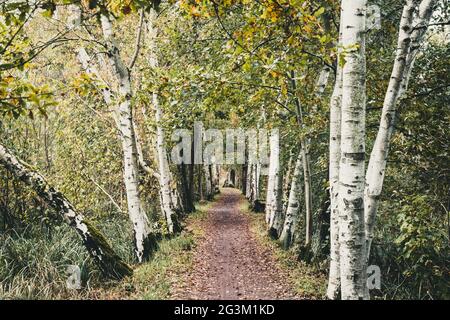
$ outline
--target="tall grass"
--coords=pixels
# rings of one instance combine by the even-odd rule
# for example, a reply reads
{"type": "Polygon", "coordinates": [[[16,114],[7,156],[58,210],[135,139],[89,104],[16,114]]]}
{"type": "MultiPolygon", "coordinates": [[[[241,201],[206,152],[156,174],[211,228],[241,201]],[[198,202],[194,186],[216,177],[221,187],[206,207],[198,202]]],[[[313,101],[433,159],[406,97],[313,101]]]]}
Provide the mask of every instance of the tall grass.
{"type": "MultiPolygon", "coordinates": [[[[101,280],[101,275],[97,267],[93,263],[75,231],[63,223],[49,228],[43,228],[38,225],[30,225],[21,231],[13,231],[0,235],[0,299],[54,299],[79,298],[88,293],[92,287],[92,283],[101,280]],[[67,289],[66,281],[68,277],[67,271],[68,265],[77,265],[81,271],[81,278],[82,290],[67,289]]],[[[118,216],[104,221],[97,225],[104,233],[117,253],[129,263],[133,261],[133,251],[130,230],[126,220],[118,216]]]]}

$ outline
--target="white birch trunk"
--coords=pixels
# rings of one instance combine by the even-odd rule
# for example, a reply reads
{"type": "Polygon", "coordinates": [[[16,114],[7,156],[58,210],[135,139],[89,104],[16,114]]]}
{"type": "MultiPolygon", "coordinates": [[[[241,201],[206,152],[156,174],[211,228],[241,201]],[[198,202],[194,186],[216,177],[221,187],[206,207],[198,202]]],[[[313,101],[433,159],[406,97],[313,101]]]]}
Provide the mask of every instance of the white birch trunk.
{"type": "Polygon", "coordinates": [[[286,171],[286,173],[283,178],[283,212],[286,212],[288,207],[289,198],[290,192],[289,193],[290,186],[292,182],[291,180],[293,172],[292,173],[293,169],[295,172],[295,165],[293,156],[291,151],[290,157],[289,155],[288,167],[286,171]]]}
{"type": "Polygon", "coordinates": [[[364,218],[364,187],[365,181],[364,177],[365,143],[365,102],[366,98],[365,87],[366,83],[365,40],[366,0],[343,0],[341,7],[341,21],[344,25],[342,31],[342,44],[346,51],[343,69],[342,108],[341,147],[341,154],[339,174],[339,192],[338,196],[339,216],[340,269],[341,279],[341,299],[363,299],[365,294],[366,272],[364,218]]]}
{"type": "Polygon", "coordinates": [[[205,190],[206,199],[209,200],[213,199],[212,178],[210,165],[204,165],[203,168],[204,168],[205,184],[206,187],[205,190]]]}
{"type": "Polygon", "coordinates": [[[6,168],[11,174],[25,183],[33,189],[42,200],[59,214],[63,216],[65,222],[70,226],[75,229],[81,238],[83,243],[90,255],[105,275],[114,278],[119,279],[132,274],[132,269],[117,256],[104,237],[96,228],[86,221],[83,215],[75,209],[71,202],[60,192],[47,183],[44,177],[37,172],[33,170],[26,164],[17,158],[5,147],[0,144],[0,164],[6,168]]]}
{"type": "Polygon", "coordinates": [[[139,165],[146,173],[155,178],[159,181],[160,177],[160,175],[153,170],[145,161],[143,152],[138,132],[138,128],[133,120],[133,127],[136,143],[135,141],[139,165]]]}
{"type": "Polygon", "coordinates": [[[249,173],[249,177],[250,181],[249,185],[250,189],[248,193],[248,199],[251,204],[253,204],[254,199],[255,181],[255,177],[256,167],[253,163],[253,165],[251,165],[251,170],[249,173]]]}
{"type": "MultiPolygon", "coordinates": [[[[152,95],[152,103],[155,110],[155,119],[157,135],[157,147],[160,189],[161,197],[161,209],[165,218],[169,233],[177,232],[178,226],[176,214],[182,211],[176,186],[170,171],[166,149],[164,131],[162,126],[163,114],[159,101],[157,93],[153,92],[152,95]]],[[[155,38],[157,37],[158,30],[154,25],[157,15],[156,10],[150,9],[149,17],[147,27],[149,52],[148,61],[151,68],[155,68],[158,67],[158,62],[155,38]]]]}
{"type": "Polygon", "coordinates": [[[246,190],[246,197],[249,201],[251,199],[252,187],[252,183],[253,169],[254,165],[251,163],[248,164],[246,183],[247,183],[246,190]]]}
{"type": "Polygon", "coordinates": [[[256,200],[258,200],[259,196],[259,188],[260,168],[260,164],[256,163],[254,164],[249,165],[250,171],[248,172],[249,178],[248,176],[249,181],[248,188],[247,197],[252,207],[254,207],[256,200]]]}
{"type": "Polygon", "coordinates": [[[108,16],[102,14],[101,19],[102,30],[108,53],[108,58],[115,74],[119,82],[119,98],[120,103],[117,111],[120,128],[124,163],[124,179],[127,197],[128,213],[133,225],[137,258],[140,263],[149,257],[151,249],[153,245],[151,238],[151,231],[148,219],[141,202],[139,188],[139,177],[136,142],[133,127],[131,100],[132,96],[130,76],[129,71],[123,62],[119,54],[119,50],[116,45],[111,22],[108,16]]]}
{"type": "Polygon", "coordinates": [[[300,209],[300,197],[302,189],[301,187],[302,183],[301,179],[302,165],[301,153],[296,162],[290,188],[286,214],[282,231],[279,239],[281,243],[285,249],[289,248],[294,242],[296,239],[296,235],[297,227],[300,217],[301,210],[300,209]]]}
{"type": "MultiPolygon", "coordinates": [[[[300,144],[302,160],[303,167],[305,202],[305,209],[306,221],[305,226],[306,230],[305,241],[305,247],[309,246],[311,242],[313,232],[312,227],[313,227],[312,220],[312,199],[311,176],[310,162],[309,149],[309,140],[302,137],[300,140],[300,144]]],[[[304,128],[303,117],[303,113],[300,101],[298,97],[296,96],[294,101],[296,106],[296,114],[297,122],[300,128],[304,128]]],[[[292,88],[295,92],[297,87],[295,77],[295,72],[291,70],[291,78],[292,88]]]]}
{"type": "Polygon", "coordinates": [[[259,200],[260,181],[261,165],[258,163],[257,162],[254,166],[254,168],[252,176],[253,183],[252,198],[252,205],[254,206],[256,201],[259,200]]]}
{"type": "Polygon", "coordinates": [[[398,103],[407,88],[410,76],[418,50],[421,45],[428,26],[435,2],[432,0],[423,0],[419,7],[419,12],[417,17],[413,20],[414,12],[417,8],[418,1],[408,0],[404,7],[400,24],[396,56],[390,80],[383,105],[379,130],[371,154],[366,175],[365,206],[366,251],[367,260],[369,259],[376,214],[382,189],[386,167],[389,148],[394,130],[394,124],[398,103]]]}
{"type": "MultiPolygon", "coordinates": [[[[342,68],[338,57],[337,65],[337,70],[335,84],[330,103],[330,130],[329,153],[329,172],[330,194],[330,260],[329,275],[327,293],[327,298],[334,300],[339,297],[340,289],[340,270],[339,247],[339,217],[338,204],[339,182],[339,168],[341,140],[341,110],[342,88],[342,68]]],[[[342,50],[340,49],[342,28],[343,24],[341,22],[340,27],[338,47],[338,56],[342,50]]]]}
{"type": "MultiPolygon", "coordinates": [[[[161,109],[158,104],[156,93],[153,93],[153,105],[155,109],[155,119],[157,131],[157,149],[158,161],[160,190],[161,196],[161,209],[165,218],[168,232],[171,234],[178,231],[175,223],[176,219],[176,212],[174,206],[173,199],[177,197],[173,192],[171,184],[173,183],[171,179],[165,145],[164,132],[161,125],[162,119],[162,114],[161,109]]],[[[178,199],[176,199],[177,203],[178,199]]]]}
{"type": "Polygon", "coordinates": [[[274,191],[273,193],[274,188],[275,170],[275,162],[271,159],[273,158],[269,158],[268,177],[267,187],[266,194],[265,216],[266,223],[269,224],[272,213],[272,202],[274,191]]]}
{"type": "Polygon", "coordinates": [[[305,225],[305,246],[309,246],[311,244],[313,232],[313,224],[312,201],[311,174],[310,164],[309,145],[305,139],[301,139],[301,152],[302,156],[304,184],[305,202],[305,210],[306,214],[305,225]]]}
{"type": "Polygon", "coordinates": [[[218,193],[219,191],[219,172],[218,165],[214,163],[211,165],[212,177],[212,190],[214,194],[218,193]]]}
{"type": "Polygon", "coordinates": [[[282,176],[280,168],[280,161],[279,156],[280,150],[279,141],[279,137],[278,133],[272,133],[270,137],[270,148],[269,179],[272,180],[271,187],[266,191],[271,195],[267,197],[271,199],[268,203],[270,210],[268,228],[270,235],[275,238],[278,238],[283,224],[282,191],[283,183],[282,176]]]}

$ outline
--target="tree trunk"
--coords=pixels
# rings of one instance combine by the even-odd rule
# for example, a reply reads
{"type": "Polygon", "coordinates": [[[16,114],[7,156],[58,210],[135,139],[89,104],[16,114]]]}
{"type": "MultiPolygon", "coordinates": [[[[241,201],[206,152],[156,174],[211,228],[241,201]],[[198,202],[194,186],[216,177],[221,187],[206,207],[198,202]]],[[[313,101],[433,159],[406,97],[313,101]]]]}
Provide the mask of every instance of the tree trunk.
{"type": "Polygon", "coordinates": [[[167,225],[167,229],[170,234],[180,231],[178,226],[176,209],[174,204],[174,200],[178,203],[177,195],[173,193],[173,189],[177,186],[173,186],[174,182],[172,181],[165,147],[164,133],[161,125],[162,121],[162,115],[161,110],[158,104],[158,99],[156,93],[153,93],[153,105],[155,108],[155,116],[157,128],[157,147],[158,161],[160,180],[161,204],[161,208],[167,225]]]}
{"type": "Polygon", "coordinates": [[[136,141],[133,126],[131,103],[132,94],[129,70],[125,65],[119,55],[119,51],[116,46],[113,32],[111,22],[108,16],[102,14],[101,19],[101,23],[109,60],[113,70],[119,81],[119,100],[120,102],[117,113],[121,136],[124,162],[124,180],[126,189],[128,209],[128,213],[132,222],[134,230],[136,253],[138,261],[142,262],[150,256],[155,245],[154,238],[151,234],[150,224],[141,202],[139,188],[139,177],[137,153],[136,141]]]}
{"type": "Polygon", "coordinates": [[[250,164],[249,166],[249,170],[247,173],[247,194],[246,196],[250,203],[253,201],[253,193],[254,179],[253,181],[254,175],[254,164],[250,164]]]}
{"type": "Polygon", "coordinates": [[[191,146],[191,160],[190,164],[187,165],[189,170],[189,180],[188,184],[190,192],[190,206],[191,212],[195,211],[195,206],[194,204],[196,199],[195,198],[195,180],[194,175],[195,175],[194,154],[194,141],[192,141],[191,146]]]}
{"type": "Polygon", "coordinates": [[[283,184],[282,173],[280,169],[280,162],[279,155],[280,151],[279,140],[279,133],[271,133],[270,140],[270,153],[269,174],[270,188],[268,185],[267,194],[269,209],[268,230],[270,236],[275,239],[278,239],[283,225],[282,190],[283,184]]]}
{"type": "Polygon", "coordinates": [[[251,196],[251,200],[250,200],[252,208],[256,209],[256,203],[257,203],[259,199],[260,183],[260,176],[261,166],[259,163],[255,163],[253,167],[252,174],[252,181],[251,185],[252,187],[251,196]]]}
{"type": "Polygon", "coordinates": [[[305,209],[306,213],[305,226],[305,247],[309,247],[311,243],[313,232],[313,224],[312,201],[311,173],[310,164],[309,145],[306,142],[304,138],[301,149],[303,166],[304,171],[303,175],[304,179],[305,201],[305,209]]]}
{"type": "MultiPolygon", "coordinates": [[[[161,207],[167,226],[168,232],[172,234],[179,231],[180,228],[177,217],[177,213],[181,213],[182,211],[177,190],[170,171],[167,154],[165,147],[165,142],[164,131],[162,126],[163,116],[162,110],[160,106],[157,93],[153,92],[152,95],[152,104],[155,110],[155,119],[157,135],[157,147],[159,174],[160,178],[161,207]]],[[[155,39],[158,33],[154,23],[157,17],[157,13],[155,9],[150,9],[149,17],[147,26],[148,32],[148,43],[150,52],[148,58],[149,64],[151,68],[156,68],[158,64],[155,39]]]]}
{"type": "Polygon", "coordinates": [[[404,7],[400,24],[396,56],[390,80],[384,100],[379,130],[370,157],[366,176],[365,203],[366,258],[369,259],[376,214],[382,189],[387,161],[388,153],[393,133],[398,101],[406,90],[417,52],[423,41],[435,2],[431,0],[425,0],[420,3],[418,17],[413,19],[414,13],[417,7],[418,0],[414,1],[408,0],[404,7]]]}
{"type": "Polygon", "coordinates": [[[248,195],[247,197],[250,203],[250,206],[253,208],[258,195],[257,196],[258,190],[257,192],[258,184],[258,166],[257,164],[253,164],[250,166],[251,170],[249,172],[248,182],[249,180],[248,189],[248,195]]]}
{"type": "Polygon", "coordinates": [[[219,193],[219,169],[217,164],[216,163],[212,163],[211,166],[211,174],[212,190],[213,194],[219,193]]]}
{"type": "Polygon", "coordinates": [[[288,207],[289,197],[290,193],[289,189],[292,182],[291,177],[293,173],[293,169],[295,172],[295,167],[294,158],[291,151],[290,155],[287,168],[286,173],[283,178],[283,212],[286,212],[288,207]]]}
{"type": "Polygon", "coordinates": [[[200,201],[203,201],[204,199],[203,189],[202,182],[202,166],[199,165],[198,168],[198,185],[199,197],[200,201]]]}
{"type": "Polygon", "coordinates": [[[274,162],[270,157],[269,159],[268,176],[267,180],[266,195],[265,217],[266,223],[269,224],[270,222],[270,218],[272,214],[272,201],[274,185],[274,180],[275,176],[274,171],[275,170],[274,166],[274,162]]]}
{"type": "MultiPolygon", "coordinates": [[[[305,247],[309,246],[311,242],[313,231],[313,224],[312,201],[311,174],[310,163],[309,149],[309,145],[308,140],[301,136],[300,140],[300,144],[302,160],[304,181],[305,205],[305,212],[306,218],[305,229],[305,247]]],[[[296,94],[294,101],[296,106],[296,116],[297,122],[300,128],[303,128],[303,112],[301,106],[300,100],[296,94]]],[[[291,83],[293,91],[295,92],[297,87],[295,77],[295,72],[291,70],[291,83]]]]}
{"type": "Polygon", "coordinates": [[[207,200],[212,200],[213,198],[212,180],[211,167],[210,165],[204,165],[203,168],[204,168],[205,182],[205,187],[206,185],[205,191],[205,195],[207,200]]]}
{"type": "Polygon", "coordinates": [[[342,46],[347,49],[343,71],[341,145],[341,154],[339,174],[339,191],[338,195],[340,259],[341,287],[341,299],[364,299],[366,274],[365,247],[364,218],[364,187],[365,181],[364,177],[365,155],[365,109],[366,95],[365,91],[366,81],[365,42],[366,0],[343,0],[341,8],[342,38],[342,46]]]}
{"type": "Polygon", "coordinates": [[[248,164],[246,161],[246,163],[242,165],[241,178],[242,195],[246,195],[247,189],[247,176],[248,164]]]}
{"type": "Polygon", "coordinates": [[[341,136],[341,113],[342,91],[342,68],[339,57],[342,51],[340,45],[342,41],[342,30],[343,22],[340,26],[338,46],[338,57],[336,66],[337,70],[335,84],[330,103],[330,129],[329,152],[329,173],[330,195],[330,260],[329,275],[327,291],[327,297],[333,300],[338,299],[340,291],[340,270],[339,247],[339,216],[338,205],[339,183],[339,168],[340,158],[341,136]]]}
{"type": "Polygon", "coordinates": [[[281,233],[280,239],[279,239],[284,249],[288,249],[294,242],[296,238],[297,227],[300,217],[300,203],[299,198],[301,194],[301,182],[302,160],[300,154],[295,164],[294,172],[292,178],[289,194],[289,196],[284,224],[283,229],[281,233]]]}
{"type": "Polygon", "coordinates": [[[183,200],[185,211],[186,213],[190,213],[193,212],[193,193],[191,190],[190,175],[188,167],[189,166],[183,163],[178,167],[180,167],[180,171],[182,183],[183,196],[183,200]]]}
{"type": "Polygon", "coordinates": [[[108,243],[105,238],[96,228],[86,221],[82,214],[78,212],[66,197],[60,192],[48,184],[42,175],[30,169],[28,165],[18,159],[4,146],[0,145],[0,162],[11,174],[25,183],[32,188],[43,201],[61,215],[68,224],[77,231],[90,255],[105,275],[112,278],[119,279],[132,274],[132,269],[125,263],[121,259],[113,250],[108,243]]]}

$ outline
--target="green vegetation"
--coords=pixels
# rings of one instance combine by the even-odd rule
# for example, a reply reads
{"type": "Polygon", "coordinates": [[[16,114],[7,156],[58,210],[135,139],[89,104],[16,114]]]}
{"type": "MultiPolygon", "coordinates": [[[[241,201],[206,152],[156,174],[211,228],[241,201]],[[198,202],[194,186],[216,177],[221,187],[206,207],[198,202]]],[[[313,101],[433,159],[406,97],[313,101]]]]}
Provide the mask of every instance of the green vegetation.
{"type": "MultiPolygon", "coordinates": [[[[204,203],[197,206],[197,210],[185,221],[189,228],[173,238],[163,238],[158,243],[158,249],[151,260],[135,268],[133,275],[120,282],[105,280],[90,260],[85,250],[74,233],[70,232],[69,226],[61,225],[52,227],[43,238],[43,229],[25,230],[20,234],[2,235],[0,251],[0,299],[153,299],[170,299],[170,289],[173,282],[182,281],[180,277],[192,267],[192,251],[203,232],[200,226],[201,221],[205,218],[209,203],[204,203]],[[79,265],[82,272],[82,290],[67,289],[66,282],[67,278],[66,271],[68,265],[79,265]]],[[[131,245],[128,223],[124,220],[117,219],[108,221],[104,219],[100,227],[110,239],[115,239],[111,246],[130,264],[133,260],[133,249],[131,245]]]]}
{"type": "MultiPolygon", "coordinates": [[[[341,298],[341,273],[335,273],[339,287],[331,297],[326,292],[327,278],[339,263],[340,255],[364,265],[377,265],[381,271],[381,288],[369,291],[372,299],[450,299],[450,211],[449,145],[450,57],[449,34],[450,8],[446,0],[263,0],[182,0],[178,1],[108,0],[55,0],[25,1],[0,1],[0,299],[50,299],[103,298],[170,299],[170,287],[191,265],[191,250],[202,236],[201,222],[215,190],[223,185],[221,179],[233,172],[233,186],[242,191],[254,207],[269,208],[269,226],[260,214],[248,212],[256,238],[274,254],[300,296],[311,298],[341,298]],[[245,164],[179,164],[172,161],[176,130],[192,133],[196,122],[201,121],[205,129],[243,129],[252,132],[246,140],[245,164]],[[279,146],[266,151],[275,155],[270,163],[250,163],[250,146],[261,145],[256,130],[269,132],[279,128],[279,146]],[[110,253],[112,262],[123,261],[132,267],[134,274],[120,282],[111,281],[94,262],[103,253],[110,253]],[[356,9],[359,28],[375,20],[376,24],[352,36],[340,8],[356,9]],[[67,269],[71,264],[81,268],[82,290],[66,289],[67,269]],[[84,219],[95,227],[94,237],[83,239],[84,219]],[[380,9],[381,19],[360,13],[369,9],[368,4],[380,9]],[[285,226],[284,249],[266,234],[279,239],[285,226]],[[349,254],[340,249],[338,227],[344,225],[341,239],[349,254]],[[294,208],[295,223],[286,219],[288,208],[294,208]],[[292,188],[296,161],[298,160],[297,188],[292,188]],[[345,46],[338,33],[344,29],[349,35],[345,46]],[[43,177],[39,186],[31,182],[33,174],[43,177]],[[158,250],[148,250],[153,239],[158,239],[158,250]],[[100,240],[104,252],[86,249],[95,247],[100,240]],[[340,165],[358,161],[341,172],[340,165]],[[295,200],[290,203],[290,190],[295,190],[295,200]],[[368,258],[364,247],[372,246],[368,258]],[[194,214],[194,203],[201,206],[194,214]],[[70,206],[60,205],[64,198],[70,206]],[[352,237],[360,242],[344,241],[352,237]]],[[[362,280],[345,288],[358,293],[347,298],[367,298],[362,280]]],[[[352,268],[343,279],[364,279],[364,268],[352,268]]]]}

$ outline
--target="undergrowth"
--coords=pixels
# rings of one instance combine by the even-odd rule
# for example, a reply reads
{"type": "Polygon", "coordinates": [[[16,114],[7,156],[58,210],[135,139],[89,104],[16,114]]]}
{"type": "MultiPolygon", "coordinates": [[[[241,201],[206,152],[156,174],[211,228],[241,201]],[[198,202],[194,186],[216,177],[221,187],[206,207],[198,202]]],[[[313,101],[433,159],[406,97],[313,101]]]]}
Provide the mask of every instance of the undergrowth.
{"type": "MultiPolygon", "coordinates": [[[[133,275],[119,282],[115,282],[104,279],[96,266],[89,257],[78,236],[73,230],[64,224],[44,228],[36,225],[31,225],[23,230],[7,233],[0,235],[0,299],[166,299],[170,297],[170,287],[173,282],[180,281],[182,273],[189,269],[192,263],[192,252],[197,238],[201,236],[202,230],[197,227],[196,221],[200,221],[205,218],[209,202],[198,206],[197,211],[187,217],[186,222],[189,227],[178,235],[170,238],[164,238],[159,242],[157,250],[151,260],[141,265],[135,266],[133,275]],[[68,276],[66,272],[69,265],[76,265],[80,267],[82,288],[78,290],[68,289],[66,283],[68,276]]],[[[105,234],[116,252],[128,263],[133,263],[132,232],[126,217],[117,216],[95,223],[105,234]]]]}

